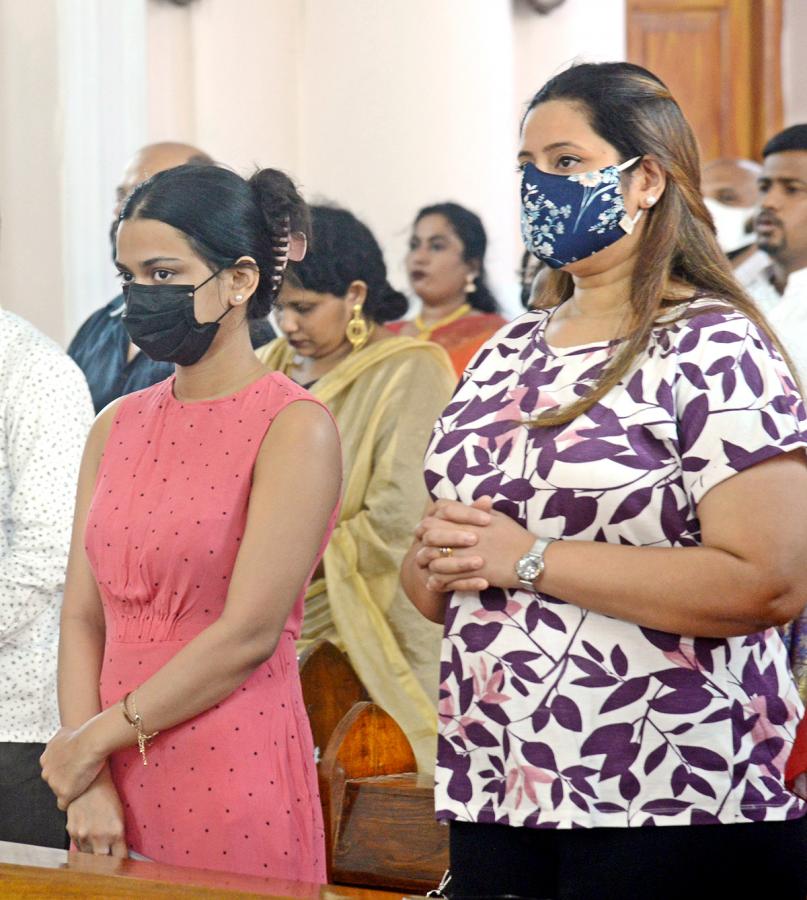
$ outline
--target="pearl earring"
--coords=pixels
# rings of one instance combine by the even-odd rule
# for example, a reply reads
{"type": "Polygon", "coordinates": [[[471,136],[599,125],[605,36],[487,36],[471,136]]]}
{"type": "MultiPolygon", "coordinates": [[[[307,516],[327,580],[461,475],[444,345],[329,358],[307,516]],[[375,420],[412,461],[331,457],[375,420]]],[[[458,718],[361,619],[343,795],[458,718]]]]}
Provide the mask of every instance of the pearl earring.
{"type": "Polygon", "coordinates": [[[646,198],[646,202],[648,206],[649,207],[654,205],[657,201],[656,202],[656,197],[651,195],[646,198]]]}
{"type": "Polygon", "coordinates": [[[239,302],[243,300],[243,295],[239,295],[241,294],[235,296],[235,300],[239,302]]]}

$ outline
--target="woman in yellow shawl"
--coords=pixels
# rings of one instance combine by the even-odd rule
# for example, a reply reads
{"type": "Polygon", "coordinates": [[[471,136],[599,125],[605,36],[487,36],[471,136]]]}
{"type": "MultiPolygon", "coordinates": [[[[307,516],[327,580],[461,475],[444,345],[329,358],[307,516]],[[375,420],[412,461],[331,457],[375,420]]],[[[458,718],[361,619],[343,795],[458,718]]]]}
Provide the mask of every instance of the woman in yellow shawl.
{"type": "Polygon", "coordinates": [[[343,441],[344,493],[340,517],[324,556],[322,565],[307,594],[303,639],[327,638],[345,650],[374,701],[388,711],[407,733],[422,769],[432,770],[435,750],[440,628],[420,617],[405,597],[399,583],[399,568],[427,499],[421,460],[436,418],[448,402],[456,379],[445,351],[436,344],[393,335],[382,323],[400,318],[406,308],[406,298],[389,286],[382,253],[372,233],[348,211],[322,206],[312,208],[312,245],[304,259],[289,272],[274,309],[283,336],[256,352],[268,367],[282,371],[327,404],[337,421],[343,441]]]}

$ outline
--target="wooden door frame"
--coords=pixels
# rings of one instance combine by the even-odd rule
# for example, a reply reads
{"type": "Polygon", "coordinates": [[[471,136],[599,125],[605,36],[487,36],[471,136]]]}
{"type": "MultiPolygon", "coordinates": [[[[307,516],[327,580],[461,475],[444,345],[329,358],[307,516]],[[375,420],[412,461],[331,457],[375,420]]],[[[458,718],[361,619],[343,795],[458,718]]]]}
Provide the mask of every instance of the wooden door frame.
{"type": "Polygon", "coordinates": [[[753,142],[755,158],[761,158],[761,152],[766,142],[783,128],[784,119],[782,75],[782,45],[784,18],[783,13],[783,0],[754,0],[752,7],[752,32],[762,50],[754,55],[755,69],[753,79],[753,101],[759,111],[753,118],[756,127],[753,142]],[[773,49],[778,46],[778,53],[773,49]]]}
{"type": "Polygon", "coordinates": [[[733,106],[743,105],[748,107],[748,116],[735,120],[724,116],[719,125],[721,147],[734,149],[734,153],[725,154],[759,158],[765,142],[783,127],[783,103],[781,53],[783,22],[783,0],[668,0],[626,0],[626,41],[628,59],[640,59],[640,35],[638,24],[632,20],[632,13],[659,13],[690,10],[725,11],[731,13],[728,24],[721,34],[723,60],[746,59],[751,61],[752,70],[748,78],[739,66],[723,66],[721,90],[731,97],[733,106]]]}

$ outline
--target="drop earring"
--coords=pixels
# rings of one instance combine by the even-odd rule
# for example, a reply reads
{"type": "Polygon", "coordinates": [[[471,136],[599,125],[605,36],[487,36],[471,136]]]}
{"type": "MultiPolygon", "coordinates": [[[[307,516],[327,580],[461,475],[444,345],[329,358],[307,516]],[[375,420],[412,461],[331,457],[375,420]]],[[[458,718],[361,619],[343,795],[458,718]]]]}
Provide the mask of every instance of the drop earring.
{"type": "Polygon", "coordinates": [[[352,347],[352,352],[358,351],[364,347],[368,340],[372,331],[372,326],[368,326],[367,320],[362,313],[362,304],[358,303],[353,306],[353,312],[352,317],[347,326],[346,331],[346,336],[352,347]]]}
{"type": "Polygon", "coordinates": [[[474,273],[470,272],[466,274],[466,283],[463,291],[467,294],[473,293],[477,291],[476,279],[477,277],[474,273]]]}

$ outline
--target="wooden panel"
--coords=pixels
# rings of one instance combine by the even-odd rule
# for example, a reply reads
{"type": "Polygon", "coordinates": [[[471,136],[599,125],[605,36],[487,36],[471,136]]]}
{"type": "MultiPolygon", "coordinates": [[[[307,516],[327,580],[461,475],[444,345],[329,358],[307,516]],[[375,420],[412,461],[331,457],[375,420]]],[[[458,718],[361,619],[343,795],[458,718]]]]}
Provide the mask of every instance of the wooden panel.
{"type": "Polygon", "coordinates": [[[411,773],[346,781],[342,816],[333,853],[331,880],[344,884],[378,886],[408,891],[428,891],[437,886],[449,865],[448,842],[448,829],[435,821],[433,779],[429,776],[411,773]]]}
{"type": "Polygon", "coordinates": [[[136,861],[0,842],[0,896],[12,898],[75,897],[84,900],[115,900],[119,898],[194,897],[227,900],[248,897],[294,898],[298,900],[371,900],[401,896],[379,891],[338,886],[322,886],[136,861]]]}
{"type": "Polygon", "coordinates": [[[752,108],[757,112],[754,117],[753,158],[761,158],[761,152],[767,140],[784,128],[781,49],[783,29],[783,19],[782,0],[757,0],[753,4],[752,34],[754,51],[752,89],[752,108]]]}
{"type": "Polygon", "coordinates": [[[319,767],[319,784],[325,827],[328,870],[330,876],[332,849],[341,821],[345,782],[350,779],[413,772],[417,769],[415,757],[405,734],[393,719],[381,708],[370,702],[362,702],[355,705],[339,724],[332,736],[319,767]]]}
{"type": "Polygon", "coordinates": [[[627,0],[628,59],[648,68],[665,81],[692,125],[700,144],[703,161],[724,157],[754,157],[758,155],[762,140],[780,127],[782,115],[780,59],[781,27],[781,0],[627,0]]]}
{"type": "Polygon", "coordinates": [[[370,698],[344,653],[327,640],[316,640],[299,655],[299,666],[303,698],[310,721],[315,746],[320,754],[324,753],[331,736],[338,724],[356,703],[370,698]]]}

